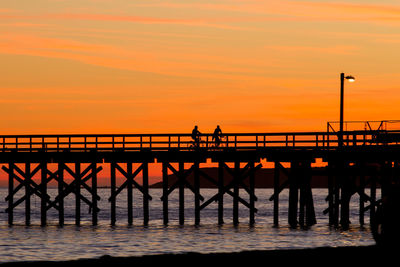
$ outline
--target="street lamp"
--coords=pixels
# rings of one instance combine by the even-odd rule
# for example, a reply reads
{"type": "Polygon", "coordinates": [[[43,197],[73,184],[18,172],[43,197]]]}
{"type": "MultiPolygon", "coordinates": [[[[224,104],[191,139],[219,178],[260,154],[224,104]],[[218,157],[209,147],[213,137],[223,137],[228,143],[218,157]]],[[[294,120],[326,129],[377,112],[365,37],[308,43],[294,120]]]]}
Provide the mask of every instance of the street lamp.
{"type": "Polygon", "coordinates": [[[342,73],[340,75],[341,88],[340,95],[340,128],[339,143],[339,147],[342,147],[343,145],[343,111],[344,93],[344,83],[345,79],[349,81],[350,82],[354,82],[355,80],[355,78],[354,77],[350,75],[346,76],[344,75],[346,74],[342,73]]]}

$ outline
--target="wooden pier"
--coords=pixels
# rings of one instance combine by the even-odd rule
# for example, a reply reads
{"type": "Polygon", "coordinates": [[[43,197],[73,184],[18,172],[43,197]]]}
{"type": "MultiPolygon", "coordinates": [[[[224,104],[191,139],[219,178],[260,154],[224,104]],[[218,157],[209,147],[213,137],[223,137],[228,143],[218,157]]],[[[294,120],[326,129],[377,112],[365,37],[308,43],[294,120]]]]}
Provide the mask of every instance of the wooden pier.
{"type": "Polygon", "coordinates": [[[400,131],[376,130],[349,131],[343,132],[343,146],[338,146],[338,133],[332,132],[240,133],[224,134],[224,139],[219,147],[215,147],[211,134],[202,134],[199,148],[195,146],[189,134],[138,134],[116,135],[6,135],[0,136],[0,162],[3,166],[2,170],[8,174],[8,195],[5,199],[8,203],[8,224],[13,225],[14,207],[25,204],[25,224],[31,224],[31,198],[34,194],[40,198],[41,225],[47,225],[47,210],[54,209],[59,213],[59,224],[64,225],[64,199],[71,194],[75,196],[75,223],[80,226],[81,218],[81,205],[86,204],[91,211],[93,225],[98,224],[98,207],[97,180],[98,174],[104,170],[99,165],[109,164],[111,184],[109,201],[111,206],[110,224],[116,224],[116,201],[124,189],[127,193],[127,220],[130,225],[133,221],[133,205],[141,205],[143,209],[143,224],[147,225],[150,219],[149,208],[151,201],[160,201],[149,194],[149,164],[162,163],[162,201],[164,224],[168,224],[168,197],[176,189],[179,195],[179,224],[185,224],[184,189],[189,189],[194,195],[195,224],[201,224],[201,211],[212,202],[218,202],[218,214],[216,221],[219,225],[224,223],[224,206],[223,197],[229,195],[233,200],[233,224],[239,224],[239,206],[249,209],[249,224],[255,224],[257,210],[254,180],[255,174],[261,167],[261,159],[273,163],[275,167],[273,194],[269,199],[272,203],[274,225],[279,225],[279,194],[285,188],[289,188],[288,222],[291,227],[307,227],[316,223],[311,184],[313,173],[312,165],[317,159],[327,164],[325,175],[329,177],[326,214],[331,225],[347,228],[349,224],[349,203],[352,196],[357,193],[360,197],[360,224],[364,225],[364,215],[369,212],[369,216],[374,216],[376,204],[379,200],[376,191],[377,186],[381,186],[383,195],[387,186],[394,182],[398,184],[400,165],[400,146],[396,137],[400,135],[400,131]],[[200,179],[206,179],[218,188],[217,193],[208,200],[201,195],[200,179]],[[212,177],[200,168],[209,162],[218,164],[218,175],[212,177]],[[53,180],[58,184],[58,195],[52,199],[47,192],[48,184],[53,180]],[[133,203],[132,187],[136,187],[143,196],[143,203],[133,203]],[[174,173],[178,179],[173,185],[168,182],[168,173],[174,173]],[[117,187],[116,180],[117,175],[125,177],[123,183],[117,187]],[[244,189],[248,197],[239,196],[239,188],[244,189]],[[21,190],[25,190],[24,196],[17,199],[16,194],[21,190]],[[194,177],[192,185],[187,178],[191,173],[194,177]],[[65,178],[66,174],[73,179],[70,183],[65,178]],[[86,191],[91,197],[85,197],[82,191],[86,191]],[[141,183],[137,181],[136,177],[142,177],[141,183]],[[40,176],[40,181],[33,178],[40,176]],[[231,177],[224,177],[227,173],[231,177]]]}

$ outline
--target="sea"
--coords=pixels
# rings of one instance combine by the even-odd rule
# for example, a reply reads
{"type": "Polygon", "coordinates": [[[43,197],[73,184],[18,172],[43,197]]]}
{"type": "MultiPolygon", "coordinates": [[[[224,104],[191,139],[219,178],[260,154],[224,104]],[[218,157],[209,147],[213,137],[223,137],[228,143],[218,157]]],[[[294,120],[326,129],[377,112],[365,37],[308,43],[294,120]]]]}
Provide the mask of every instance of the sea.
{"type": "MultiPolygon", "coordinates": [[[[288,190],[283,190],[280,195],[279,216],[279,227],[273,226],[273,202],[268,200],[273,193],[273,189],[256,189],[257,200],[256,205],[257,211],[254,225],[249,225],[249,210],[239,203],[239,225],[234,225],[232,219],[232,199],[228,194],[224,198],[224,225],[218,225],[217,220],[218,203],[213,203],[201,211],[200,225],[195,226],[194,215],[194,195],[189,189],[185,189],[185,225],[179,225],[178,191],[172,192],[169,197],[169,225],[163,225],[162,204],[161,197],[163,189],[150,189],[150,223],[145,227],[143,223],[142,194],[134,188],[134,217],[132,226],[127,223],[127,200],[126,189],[117,196],[117,223],[112,227],[110,223],[111,205],[109,201],[110,188],[99,188],[98,193],[101,198],[98,203],[100,208],[98,225],[92,226],[90,210],[85,203],[81,203],[81,226],[75,226],[75,198],[72,194],[65,198],[65,226],[58,226],[58,211],[52,208],[48,212],[48,226],[40,226],[40,199],[35,195],[31,197],[31,225],[25,226],[25,206],[23,201],[14,211],[14,225],[8,226],[7,203],[5,199],[8,193],[4,187],[0,191],[0,262],[35,261],[60,261],[96,258],[106,255],[123,257],[171,253],[176,254],[191,252],[203,253],[232,252],[255,250],[272,250],[351,246],[367,246],[375,244],[369,225],[369,217],[366,213],[364,227],[359,224],[359,199],[355,194],[351,201],[350,214],[351,228],[345,231],[328,225],[328,216],[322,213],[329,206],[326,201],[327,189],[313,189],[313,195],[317,224],[307,229],[289,227],[287,218],[288,206],[288,190]]],[[[201,189],[202,196],[207,200],[217,193],[217,189],[201,189]]],[[[48,193],[53,199],[57,194],[57,189],[48,189],[48,193]]],[[[246,199],[247,192],[240,190],[240,196],[246,199]]],[[[23,189],[15,198],[22,197],[23,189]]]]}

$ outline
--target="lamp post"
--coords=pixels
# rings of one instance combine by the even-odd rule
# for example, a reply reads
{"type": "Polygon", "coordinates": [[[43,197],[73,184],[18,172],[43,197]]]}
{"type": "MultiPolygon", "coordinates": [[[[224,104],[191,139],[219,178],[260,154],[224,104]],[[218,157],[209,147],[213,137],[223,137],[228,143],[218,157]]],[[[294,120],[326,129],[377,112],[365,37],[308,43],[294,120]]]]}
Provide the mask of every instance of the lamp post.
{"type": "Polygon", "coordinates": [[[341,72],[340,77],[341,88],[340,93],[340,128],[339,143],[339,147],[342,147],[343,145],[343,113],[344,95],[344,83],[345,79],[349,81],[350,82],[354,82],[355,80],[355,78],[354,77],[350,75],[346,76],[344,75],[346,74],[342,73],[341,72]]]}

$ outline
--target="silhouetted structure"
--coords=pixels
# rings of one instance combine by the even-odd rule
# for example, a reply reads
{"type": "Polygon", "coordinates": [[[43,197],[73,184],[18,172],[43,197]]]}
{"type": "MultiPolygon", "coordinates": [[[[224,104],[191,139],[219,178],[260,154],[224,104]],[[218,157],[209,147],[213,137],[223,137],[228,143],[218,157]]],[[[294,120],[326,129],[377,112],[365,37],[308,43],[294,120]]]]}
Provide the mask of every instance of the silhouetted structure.
{"type": "Polygon", "coordinates": [[[164,223],[168,225],[168,196],[175,190],[179,190],[179,223],[184,225],[184,189],[188,188],[194,195],[195,224],[200,224],[200,211],[214,201],[218,201],[218,223],[223,224],[224,196],[229,194],[233,199],[233,223],[239,223],[239,204],[249,209],[249,223],[254,224],[257,210],[255,206],[257,199],[254,186],[254,175],[261,167],[260,161],[264,159],[275,164],[274,192],[270,199],[273,203],[274,223],[278,226],[279,195],[283,188],[289,187],[288,223],[293,227],[312,225],[316,223],[312,191],[310,184],[312,173],[311,164],[319,159],[328,164],[325,175],[329,175],[329,193],[327,197],[328,207],[324,212],[329,215],[330,224],[346,228],[349,224],[349,201],[353,194],[360,194],[360,225],[364,224],[364,214],[368,211],[374,216],[377,202],[376,189],[377,183],[381,184],[383,195],[385,186],[391,181],[398,179],[400,151],[397,137],[400,131],[379,130],[343,131],[343,147],[338,148],[338,135],[334,132],[306,132],[225,134],[224,146],[218,149],[210,149],[212,142],[212,134],[203,134],[205,146],[195,150],[190,148],[192,135],[188,134],[75,135],[0,135],[0,162],[6,165],[2,169],[9,174],[9,193],[6,199],[9,225],[13,225],[13,209],[25,202],[26,224],[30,224],[31,203],[30,198],[34,194],[41,198],[41,224],[46,225],[46,211],[55,208],[59,214],[59,224],[64,225],[64,197],[74,193],[76,201],[76,224],[80,225],[81,203],[87,204],[92,212],[92,222],[96,225],[98,212],[97,175],[103,169],[97,166],[100,163],[110,164],[111,190],[109,199],[111,206],[111,224],[116,224],[116,199],[123,190],[127,190],[128,206],[128,223],[132,223],[133,194],[132,187],[136,187],[143,195],[143,211],[144,225],[149,222],[149,203],[152,199],[149,193],[148,174],[149,165],[156,161],[162,163],[163,183],[163,209],[164,223]],[[218,191],[211,199],[206,199],[201,195],[199,183],[200,179],[207,179],[218,187],[218,191]],[[213,178],[199,168],[208,160],[218,163],[220,172],[213,178]],[[53,200],[47,193],[47,184],[54,179],[58,185],[58,194],[53,200]],[[172,172],[179,178],[175,184],[168,185],[168,172],[172,172]],[[123,184],[116,188],[116,172],[126,178],[123,184]],[[21,189],[25,190],[24,196],[15,200],[16,195],[21,189]],[[191,172],[194,176],[193,185],[186,179],[191,172]],[[67,173],[74,180],[68,184],[64,178],[67,173]],[[229,183],[224,182],[224,174],[228,173],[231,178],[229,183]],[[243,188],[248,198],[239,195],[239,188],[243,188]],[[90,198],[83,196],[82,189],[90,193],[90,198]],[[140,175],[143,181],[140,185],[135,179],[140,175]],[[50,171],[49,165],[58,167],[55,171],[50,171]],[[40,174],[40,182],[33,177],[40,174]],[[366,193],[366,187],[370,187],[370,195],[366,193]]]}
{"type": "Polygon", "coordinates": [[[219,124],[214,131],[213,136],[213,138],[212,138],[215,142],[215,147],[219,147],[221,142],[222,133],[222,129],[221,131],[219,124]]]}
{"type": "Polygon", "coordinates": [[[198,131],[198,126],[196,125],[192,131],[192,135],[191,136],[193,140],[194,144],[194,148],[195,146],[196,148],[200,146],[200,136],[201,134],[199,130],[198,131]]]}

